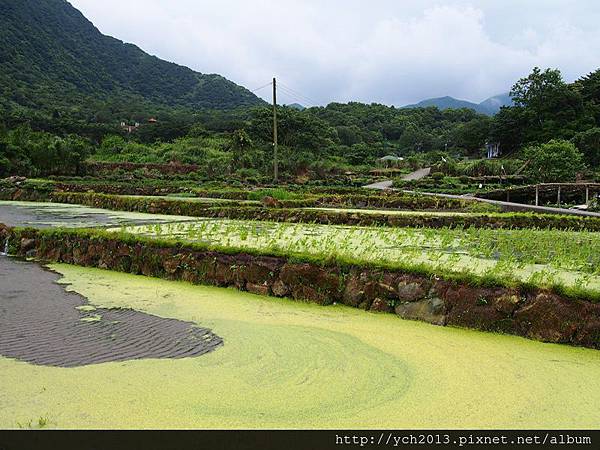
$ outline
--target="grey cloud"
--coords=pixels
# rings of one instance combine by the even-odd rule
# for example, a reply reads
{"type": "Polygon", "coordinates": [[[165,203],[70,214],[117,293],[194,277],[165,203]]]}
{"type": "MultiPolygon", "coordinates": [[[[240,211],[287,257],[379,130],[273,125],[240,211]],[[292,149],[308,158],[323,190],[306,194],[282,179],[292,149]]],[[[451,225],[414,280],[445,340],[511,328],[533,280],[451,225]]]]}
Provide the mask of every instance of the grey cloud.
{"type": "Polygon", "coordinates": [[[397,0],[336,0],[325,2],[314,0],[257,0],[252,2],[239,0],[204,1],[180,0],[72,0],[72,4],[80,10],[105,33],[138,45],[150,53],[206,73],[218,73],[251,89],[262,85],[274,76],[303,95],[299,99],[282,93],[283,101],[309,104],[307,97],[321,104],[351,100],[401,105],[429,97],[446,95],[476,101],[508,90],[515,80],[527,74],[534,65],[559,68],[571,80],[598,67],[596,55],[600,54],[600,33],[596,25],[600,19],[600,5],[595,1],[533,0],[525,2],[516,0],[493,1],[441,0],[437,1],[397,0]]]}

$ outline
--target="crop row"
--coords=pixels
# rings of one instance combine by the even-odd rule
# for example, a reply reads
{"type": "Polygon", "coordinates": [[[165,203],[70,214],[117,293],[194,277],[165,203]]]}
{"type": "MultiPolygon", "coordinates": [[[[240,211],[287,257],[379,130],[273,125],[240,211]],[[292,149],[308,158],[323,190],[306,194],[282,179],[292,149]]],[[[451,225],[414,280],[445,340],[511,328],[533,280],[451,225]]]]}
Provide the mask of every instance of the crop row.
{"type": "Polygon", "coordinates": [[[547,229],[600,231],[600,219],[593,217],[565,216],[549,214],[473,212],[455,214],[435,213],[422,214],[417,211],[408,211],[402,214],[388,211],[367,211],[344,209],[328,209],[286,208],[281,201],[278,207],[257,206],[251,202],[226,200],[218,201],[201,200],[201,198],[187,199],[152,197],[139,197],[101,194],[31,190],[0,190],[0,200],[47,201],[70,204],[75,204],[112,210],[211,218],[222,218],[279,222],[372,226],[442,228],[466,228],[470,227],[500,229],[512,228],[517,229],[547,229]]]}
{"type": "Polygon", "coordinates": [[[327,226],[312,224],[296,224],[219,220],[203,220],[196,222],[146,225],[123,228],[121,231],[159,238],[178,239],[190,242],[198,242],[246,251],[264,251],[270,254],[305,255],[323,259],[349,260],[362,264],[389,265],[405,268],[426,266],[431,273],[467,273],[484,278],[500,277],[510,283],[530,283],[539,287],[562,286],[567,289],[587,291],[600,294],[600,236],[595,233],[551,230],[494,230],[474,228],[451,229],[327,226]]]}

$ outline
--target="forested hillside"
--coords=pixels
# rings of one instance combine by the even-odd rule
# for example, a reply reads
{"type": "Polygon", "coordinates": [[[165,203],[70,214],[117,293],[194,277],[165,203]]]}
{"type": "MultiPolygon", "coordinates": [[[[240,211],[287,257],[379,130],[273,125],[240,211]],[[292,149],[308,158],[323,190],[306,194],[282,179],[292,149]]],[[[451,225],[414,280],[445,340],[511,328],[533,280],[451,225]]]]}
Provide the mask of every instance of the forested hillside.
{"type": "MultiPolygon", "coordinates": [[[[541,70],[536,68],[530,75],[516,82],[511,92],[515,101],[515,106],[502,108],[493,118],[467,109],[450,109],[442,111],[435,107],[406,109],[376,104],[348,103],[332,103],[325,107],[312,107],[301,111],[290,107],[278,107],[281,174],[289,176],[371,170],[376,164],[377,158],[387,155],[403,156],[411,168],[464,158],[482,158],[485,142],[499,143],[504,158],[541,161],[542,173],[531,174],[538,178],[553,172],[544,169],[544,152],[551,148],[558,155],[576,151],[575,166],[555,179],[567,180],[587,169],[588,178],[600,170],[600,71],[589,74],[570,84],[564,82],[558,70],[541,70]],[[563,142],[558,146],[542,147],[554,139],[563,142]],[[534,157],[531,149],[538,149],[534,157]]],[[[0,175],[12,174],[37,175],[76,173],[84,159],[89,157],[97,161],[153,163],[179,163],[198,164],[207,177],[232,177],[269,180],[272,169],[272,110],[267,105],[229,110],[200,110],[192,112],[179,108],[165,108],[155,123],[145,122],[129,133],[113,119],[91,122],[58,116],[5,116],[0,123],[0,175]]],[[[110,110],[108,102],[102,106],[110,110]]]]}
{"type": "MultiPolygon", "coordinates": [[[[270,180],[272,171],[272,110],[266,103],[247,90],[217,75],[204,75],[149,55],[135,46],[101,34],[85,17],[65,0],[0,0],[0,176],[16,174],[28,176],[79,174],[86,160],[120,162],[194,164],[207,179],[237,177],[248,180],[270,180]]],[[[441,109],[437,107],[399,108],[379,104],[333,103],[321,108],[278,107],[278,124],[281,174],[289,179],[349,172],[367,173],[378,164],[377,159],[391,154],[403,158],[405,169],[484,157],[486,142],[499,144],[503,157],[540,162],[539,170],[530,176],[544,180],[551,171],[545,169],[545,152],[569,156],[569,170],[552,178],[564,180],[600,173],[600,70],[582,77],[573,83],[565,83],[559,70],[535,68],[530,75],[516,82],[509,95],[514,103],[490,117],[468,108],[441,109]]],[[[489,108],[507,101],[507,96],[489,99],[489,108]]]]}
{"type": "Polygon", "coordinates": [[[246,89],[218,75],[202,74],[147,54],[137,47],[104,35],[77,10],[65,0],[0,0],[0,109],[13,114],[27,110],[50,110],[54,115],[69,114],[100,120],[103,113],[111,113],[102,105],[108,102],[114,109],[130,104],[175,107],[224,109],[261,104],[262,101],[246,89]]]}

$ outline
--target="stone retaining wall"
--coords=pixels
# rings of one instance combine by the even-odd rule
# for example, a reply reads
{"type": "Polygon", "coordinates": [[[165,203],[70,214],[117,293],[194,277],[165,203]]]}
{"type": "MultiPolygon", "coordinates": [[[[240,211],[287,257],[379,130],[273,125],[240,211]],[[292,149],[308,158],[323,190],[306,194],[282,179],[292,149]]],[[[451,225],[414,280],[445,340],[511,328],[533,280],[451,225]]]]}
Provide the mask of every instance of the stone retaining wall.
{"type": "Polygon", "coordinates": [[[313,262],[304,262],[281,257],[260,256],[243,253],[233,254],[211,251],[201,251],[179,245],[166,246],[162,243],[126,241],[117,238],[101,237],[80,232],[45,233],[33,230],[15,230],[0,226],[0,237],[9,236],[13,252],[22,256],[35,256],[39,259],[163,278],[224,287],[231,287],[261,295],[284,297],[326,305],[337,303],[372,311],[393,313],[405,319],[420,320],[443,326],[450,325],[517,335],[546,342],[563,343],[600,349],[600,304],[582,300],[569,299],[549,291],[538,289],[495,287],[480,287],[426,276],[373,268],[337,265],[323,265],[313,262]]]}

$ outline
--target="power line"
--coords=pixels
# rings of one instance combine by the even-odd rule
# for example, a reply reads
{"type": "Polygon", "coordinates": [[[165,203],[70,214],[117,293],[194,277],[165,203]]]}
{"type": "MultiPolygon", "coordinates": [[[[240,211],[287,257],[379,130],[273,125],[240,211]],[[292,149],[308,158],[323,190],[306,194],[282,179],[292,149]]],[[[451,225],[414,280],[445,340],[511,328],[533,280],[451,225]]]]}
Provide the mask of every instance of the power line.
{"type": "Polygon", "coordinates": [[[279,89],[279,93],[282,94],[293,101],[298,103],[302,103],[306,104],[307,103],[305,99],[301,99],[298,97],[287,92],[283,90],[279,89]]]}
{"type": "Polygon", "coordinates": [[[278,150],[277,115],[277,82],[275,76],[272,81],[273,93],[273,135],[274,157],[274,182],[278,184],[278,150]]]}
{"type": "Polygon", "coordinates": [[[306,95],[303,94],[294,89],[291,88],[280,82],[279,83],[279,88],[283,87],[285,91],[286,90],[300,98],[302,98],[314,105],[317,105],[319,102],[306,95]]]}
{"type": "Polygon", "coordinates": [[[270,82],[253,90],[250,91],[253,92],[253,93],[270,86],[272,85],[272,82],[270,82]]]}
{"type": "Polygon", "coordinates": [[[301,98],[296,95],[291,93],[280,87],[279,92],[284,95],[292,101],[295,102],[305,104],[309,103],[306,98],[301,98]]]}
{"type": "MultiPolygon", "coordinates": [[[[285,85],[278,81],[278,90],[295,101],[311,105],[317,105],[318,103],[317,101],[308,96],[303,94],[296,90],[285,85]]],[[[273,82],[271,82],[254,89],[250,91],[255,94],[256,92],[268,87],[272,86],[273,82]]]]}

